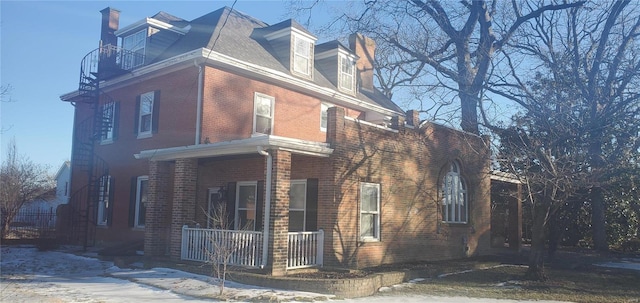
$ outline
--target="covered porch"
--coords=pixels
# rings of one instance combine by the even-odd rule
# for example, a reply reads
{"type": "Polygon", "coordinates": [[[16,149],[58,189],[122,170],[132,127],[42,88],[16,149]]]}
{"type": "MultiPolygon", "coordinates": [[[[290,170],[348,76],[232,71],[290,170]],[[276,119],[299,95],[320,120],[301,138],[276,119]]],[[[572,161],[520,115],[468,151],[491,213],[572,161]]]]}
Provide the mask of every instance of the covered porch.
{"type": "Polygon", "coordinates": [[[135,157],[149,160],[148,193],[146,206],[145,241],[145,256],[152,257],[167,256],[174,260],[208,261],[213,246],[224,247],[231,252],[227,264],[265,269],[270,275],[284,275],[288,269],[322,266],[325,242],[323,231],[318,229],[317,214],[318,179],[299,170],[292,175],[292,155],[304,158],[307,163],[329,158],[333,150],[327,144],[274,136],[258,136],[246,139],[208,144],[142,151],[135,157]],[[231,226],[213,226],[207,219],[207,215],[217,205],[227,205],[231,226]]]}

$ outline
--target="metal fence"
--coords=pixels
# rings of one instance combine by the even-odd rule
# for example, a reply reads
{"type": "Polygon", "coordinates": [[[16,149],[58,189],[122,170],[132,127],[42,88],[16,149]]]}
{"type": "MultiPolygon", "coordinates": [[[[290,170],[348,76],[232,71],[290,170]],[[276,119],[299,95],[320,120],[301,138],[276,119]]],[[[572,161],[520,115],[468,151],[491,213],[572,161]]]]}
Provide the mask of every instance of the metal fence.
{"type": "Polygon", "coordinates": [[[55,237],[56,217],[56,212],[55,208],[44,209],[38,208],[32,209],[21,209],[13,219],[9,226],[8,230],[5,231],[4,236],[5,239],[27,239],[55,237]]]}

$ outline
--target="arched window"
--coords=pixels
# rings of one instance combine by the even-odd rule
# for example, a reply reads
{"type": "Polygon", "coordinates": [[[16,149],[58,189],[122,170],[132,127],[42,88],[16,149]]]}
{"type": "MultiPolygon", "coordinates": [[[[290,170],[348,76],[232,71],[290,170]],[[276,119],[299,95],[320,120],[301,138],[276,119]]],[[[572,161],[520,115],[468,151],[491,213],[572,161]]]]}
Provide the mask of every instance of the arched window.
{"type": "Polygon", "coordinates": [[[444,222],[455,223],[467,223],[468,217],[467,189],[460,173],[460,165],[455,161],[450,164],[450,167],[443,180],[442,188],[443,192],[442,203],[442,217],[444,222]]]}

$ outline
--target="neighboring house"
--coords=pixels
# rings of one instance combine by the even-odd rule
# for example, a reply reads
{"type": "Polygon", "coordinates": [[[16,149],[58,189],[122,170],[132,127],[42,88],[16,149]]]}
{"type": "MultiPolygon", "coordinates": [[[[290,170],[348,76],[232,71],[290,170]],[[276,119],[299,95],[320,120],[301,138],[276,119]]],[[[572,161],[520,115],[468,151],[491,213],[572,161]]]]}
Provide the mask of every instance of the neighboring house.
{"type": "Polygon", "coordinates": [[[59,205],[68,203],[69,199],[70,166],[70,161],[65,161],[58,170],[55,176],[56,184],[56,188],[51,190],[32,201],[26,202],[20,210],[33,211],[38,211],[36,210],[46,211],[55,210],[59,205]]]}
{"type": "Polygon", "coordinates": [[[58,170],[55,176],[56,183],[56,187],[49,190],[32,201],[28,201],[21,207],[13,221],[16,222],[38,222],[47,221],[46,225],[53,227],[55,224],[56,220],[55,216],[57,207],[62,204],[67,204],[69,200],[70,165],[70,161],[65,161],[58,170]]]}
{"type": "Polygon", "coordinates": [[[490,204],[489,151],[487,139],[427,122],[420,123],[417,111],[404,112],[373,86],[374,41],[358,34],[350,35],[348,47],[337,41],[316,44],[317,38],[297,22],[289,19],[273,26],[226,7],[189,21],[162,12],[119,29],[119,10],[103,9],[101,47],[83,59],[79,89],[60,98],[75,105],[75,115],[71,198],[73,238],[87,245],[108,245],[130,241],[144,241],[144,256],[201,261],[207,232],[212,233],[205,214],[220,205],[226,205],[235,232],[216,230],[215,234],[232,239],[243,250],[236,252],[232,263],[263,268],[270,274],[281,275],[294,268],[319,265],[358,268],[392,263],[457,258],[486,253],[490,246],[490,204]]]}

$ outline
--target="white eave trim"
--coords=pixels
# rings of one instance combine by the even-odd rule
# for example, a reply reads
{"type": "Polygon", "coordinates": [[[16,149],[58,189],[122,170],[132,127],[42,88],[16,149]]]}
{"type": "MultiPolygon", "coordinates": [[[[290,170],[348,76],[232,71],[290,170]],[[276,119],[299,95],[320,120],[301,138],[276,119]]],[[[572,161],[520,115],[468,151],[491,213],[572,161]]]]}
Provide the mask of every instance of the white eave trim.
{"type": "Polygon", "coordinates": [[[315,142],[270,135],[263,135],[249,138],[208,144],[204,144],[148,150],[144,150],[133,156],[137,159],[146,159],[158,161],[168,161],[177,159],[194,158],[207,158],[211,157],[248,154],[257,154],[260,149],[275,149],[287,151],[296,154],[300,154],[318,157],[329,157],[333,151],[327,143],[315,142]]]}
{"type": "MultiPolygon", "coordinates": [[[[124,83],[128,80],[155,72],[181,64],[185,67],[193,66],[194,60],[198,60],[197,64],[201,63],[203,59],[208,64],[212,66],[225,67],[243,73],[283,83],[286,87],[313,93],[318,95],[327,101],[337,104],[340,102],[353,106],[363,111],[374,111],[384,115],[404,115],[404,113],[399,112],[366,102],[332,88],[324,87],[286,73],[266,68],[262,66],[250,63],[204,48],[200,48],[156,63],[138,68],[122,76],[101,83],[101,87],[107,90],[115,88],[124,83]]],[[[62,101],[71,101],[72,98],[78,95],[77,90],[61,96],[62,101]]],[[[158,76],[166,73],[157,73],[158,76]]]]}
{"type": "Polygon", "coordinates": [[[265,39],[269,41],[279,38],[289,36],[293,34],[300,36],[309,40],[313,43],[317,42],[317,37],[316,37],[305,32],[299,29],[292,26],[284,28],[283,28],[274,32],[264,35],[265,39]]]}
{"type": "Polygon", "coordinates": [[[189,30],[191,26],[187,26],[183,28],[178,27],[168,23],[152,18],[146,18],[141,20],[123,28],[114,32],[115,36],[125,36],[131,33],[136,32],[142,27],[151,26],[155,28],[172,31],[172,32],[177,33],[182,35],[186,34],[189,30]]]}
{"type": "Polygon", "coordinates": [[[508,183],[517,184],[522,184],[522,183],[517,177],[515,174],[505,172],[497,171],[491,171],[490,174],[490,179],[493,180],[500,181],[508,183]]]}

